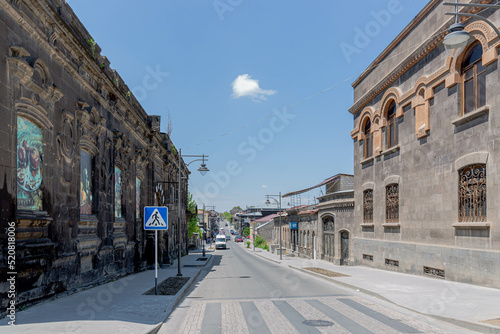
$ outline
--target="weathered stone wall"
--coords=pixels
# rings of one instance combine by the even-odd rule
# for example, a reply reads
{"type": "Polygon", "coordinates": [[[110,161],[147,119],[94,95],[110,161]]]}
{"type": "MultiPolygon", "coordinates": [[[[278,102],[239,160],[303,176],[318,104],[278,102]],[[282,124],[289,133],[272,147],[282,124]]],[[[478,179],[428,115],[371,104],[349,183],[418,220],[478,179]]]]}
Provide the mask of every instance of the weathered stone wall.
{"type": "Polygon", "coordinates": [[[269,244],[273,243],[274,231],[273,233],[274,227],[274,222],[271,222],[266,225],[261,227],[260,227],[256,230],[258,235],[260,236],[269,244]]]}
{"type": "MultiPolygon", "coordinates": [[[[0,115],[0,176],[1,234],[8,222],[16,222],[16,259],[18,306],[62,292],[102,282],[145,268],[154,256],[152,234],[143,230],[143,206],[158,205],[158,199],[171,198],[168,191],[155,196],[159,181],[177,181],[178,162],[169,137],[160,133],[152,121],[105,58],[100,55],[100,49],[64,1],[5,1],[0,4],[0,115]],[[89,165],[84,175],[83,163],[89,165]]],[[[177,242],[177,236],[172,236],[170,231],[160,233],[160,261],[167,264],[177,253],[173,247],[177,242]]],[[[183,183],[182,220],[182,248],[187,249],[185,220],[187,182],[183,183]]],[[[0,238],[0,271],[6,272],[5,233],[0,238]]],[[[6,287],[4,279],[0,284],[1,306],[6,306],[6,287]]],[[[168,220],[172,227],[175,220],[172,215],[168,220]]],[[[187,177],[187,169],[183,165],[183,174],[187,177]]]]}

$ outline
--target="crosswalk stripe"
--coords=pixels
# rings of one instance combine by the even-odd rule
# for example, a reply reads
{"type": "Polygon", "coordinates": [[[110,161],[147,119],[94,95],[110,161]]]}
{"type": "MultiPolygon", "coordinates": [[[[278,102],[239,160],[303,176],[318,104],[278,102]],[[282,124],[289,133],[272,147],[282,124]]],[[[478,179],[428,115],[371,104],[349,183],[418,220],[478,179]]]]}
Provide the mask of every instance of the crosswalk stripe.
{"type": "Polygon", "coordinates": [[[207,304],[205,311],[202,327],[204,334],[221,334],[221,302],[218,303],[211,303],[207,304]]]}
{"type": "MultiPolygon", "coordinates": [[[[403,323],[410,325],[424,333],[443,334],[451,334],[450,332],[437,328],[431,324],[418,320],[411,316],[409,316],[399,312],[395,312],[387,307],[383,306],[361,297],[357,296],[353,296],[349,298],[359,303],[364,305],[373,310],[385,314],[393,314],[394,318],[403,323]]],[[[379,323],[380,325],[385,326],[385,325],[375,320],[372,320],[379,323]]],[[[436,321],[438,320],[427,319],[432,322],[436,321]]],[[[386,326],[389,329],[394,331],[394,329],[386,326]]],[[[352,308],[349,309],[353,310],[352,308]]]]}
{"type": "Polygon", "coordinates": [[[304,322],[306,319],[296,310],[289,304],[283,300],[272,301],[275,305],[281,312],[292,324],[300,333],[304,333],[308,332],[311,334],[321,334],[321,332],[314,327],[307,326],[304,322]]]}
{"type": "Polygon", "coordinates": [[[241,307],[245,316],[245,320],[249,330],[250,334],[271,334],[271,333],[260,313],[254,303],[255,302],[240,302],[241,307]]]}
{"type": "Polygon", "coordinates": [[[339,301],[381,322],[397,330],[402,333],[423,333],[416,329],[401,322],[395,320],[387,316],[372,309],[354,301],[351,299],[343,298],[339,298],[338,301],[339,301]]]}
{"type": "Polygon", "coordinates": [[[340,313],[345,316],[351,319],[355,319],[356,323],[365,328],[369,329],[375,333],[394,334],[398,334],[399,332],[392,328],[383,324],[372,318],[362,313],[355,309],[350,308],[344,304],[339,302],[337,298],[318,298],[319,301],[340,313]]]}
{"type": "Polygon", "coordinates": [[[290,299],[286,301],[293,307],[301,313],[306,319],[311,320],[327,321],[334,324],[330,326],[318,326],[317,328],[321,333],[326,334],[350,334],[351,332],[347,330],[338,323],[332,319],[328,317],[323,313],[309,304],[305,300],[301,299],[290,299]]]}
{"type": "Polygon", "coordinates": [[[311,305],[319,310],[332,319],[338,322],[342,326],[348,330],[353,333],[360,334],[373,334],[372,332],[342,314],[330,307],[317,300],[305,300],[311,305]]]}
{"type": "Polygon", "coordinates": [[[271,300],[258,300],[254,302],[261,315],[272,334],[300,334],[295,328],[288,320],[278,309],[272,302],[271,300]]]}
{"type": "Polygon", "coordinates": [[[448,333],[431,325],[368,300],[355,296],[345,297],[282,298],[274,299],[203,301],[196,301],[192,303],[177,333],[184,334],[276,334],[297,334],[301,333],[322,334],[344,334],[353,333],[366,334],[381,333],[386,334],[409,333],[448,333]],[[333,323],[322,326],[321,321],[327,321],[333,323]]]}

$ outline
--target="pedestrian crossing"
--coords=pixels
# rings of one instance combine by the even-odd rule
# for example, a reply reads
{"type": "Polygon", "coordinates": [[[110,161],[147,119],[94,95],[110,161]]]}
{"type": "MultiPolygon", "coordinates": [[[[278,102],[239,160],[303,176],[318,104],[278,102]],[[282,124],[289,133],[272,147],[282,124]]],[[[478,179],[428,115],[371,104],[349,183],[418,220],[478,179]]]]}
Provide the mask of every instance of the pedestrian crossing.
{"type": "Polygon", "coordinates": [[[367,334],[419,333],[440,334],[449,333],[429,324],[357,296],[337,296],[335,297],[284,298],[271,299],[193,301],[179,329],[173,330],[172,333],[189,334],[213,334],[217,333],[230,334],[297,334],[308,333],[315,334],[344,333],[367,334]]]}

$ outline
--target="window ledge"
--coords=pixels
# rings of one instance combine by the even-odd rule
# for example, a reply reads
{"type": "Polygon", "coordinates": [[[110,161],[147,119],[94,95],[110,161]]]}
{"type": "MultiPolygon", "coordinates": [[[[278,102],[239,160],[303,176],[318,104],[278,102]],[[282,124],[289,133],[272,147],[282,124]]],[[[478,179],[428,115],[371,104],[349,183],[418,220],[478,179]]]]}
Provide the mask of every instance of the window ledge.
{"type": "Polygon", "coordinates": [[[460,223],[456,223],[452,224],[453,227],[457,229],[488,229],[490,228],[490,224],[486,222],[458,222],[460,223]]]}
{"type": "Polygon", "coordinates": [[[381,225],[385,228],[395,228],[400,227],[400,223],[384,223],[381,225]]]}
{"type": "Polygon", "coordinates": [[[396,145],[381,152],[382,155],[386,155],[396,152],[400,150],[400,145],[398,145],[400,144],[396,145]]]}
{"type": "Polygon", "coordinates": [[[480,117],[489,113],[490,106],[488,104],[484,106],[476,109],[452,121],[452,125],[458,126],[466,123],[480,117]]]}
{"type": "Polygon", "coordinates": [[[374,160],[374,159],[373,155],[372,157],[369,157],[361,161],[362,166],[363,165],[368,163],[374,160]]]}
{"type": "Polygon", "coordinates": [[[364,223],[360,224],[361,226],[362,227],[374,227],[374,223],[364,223]]]}

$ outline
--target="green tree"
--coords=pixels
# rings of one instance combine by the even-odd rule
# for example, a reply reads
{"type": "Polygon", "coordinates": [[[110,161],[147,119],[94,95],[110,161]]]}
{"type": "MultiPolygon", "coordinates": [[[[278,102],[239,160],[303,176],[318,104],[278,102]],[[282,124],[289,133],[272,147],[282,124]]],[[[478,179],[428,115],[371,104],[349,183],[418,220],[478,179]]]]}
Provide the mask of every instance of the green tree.
{"type": "Polygon", "coordinates": [[[247,227],[243,230],[243,235],[246,236],[248,236],[250,233],[250,229],[251,228],[247,227]]]}
{"type": "Polygon", "coordinates": [[[256,247],[264,249],[269,251],[269,247],[267,243],[261,236],[257,235],[255,237],[255,245],[256,247]]]}
{"type": "Polygon", "coordinates": [[[190,213],[188,220],[188,237],[192,237],[193,233],[199,233],[199,237],[202,238],[201,231],[201,230],[198,225],[199,222],[197,212],[197,203],[193,200],[192,195],[191,193],[188,193],[188,210],[190,213]]]}

